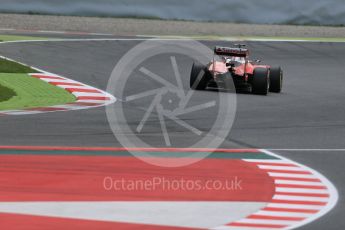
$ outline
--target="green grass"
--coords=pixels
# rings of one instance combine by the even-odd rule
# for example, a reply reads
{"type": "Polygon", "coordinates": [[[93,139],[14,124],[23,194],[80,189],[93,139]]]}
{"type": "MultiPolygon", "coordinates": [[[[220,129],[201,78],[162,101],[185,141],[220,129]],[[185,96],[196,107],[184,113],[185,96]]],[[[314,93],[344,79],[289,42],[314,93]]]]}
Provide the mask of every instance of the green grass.
{"type": "Polygon", "coordinates": [[[39,79],[34,78],[30,77],[26,74],[22,73],[0,73],[0,110],[12,110],[29,108],[46,106],[50,106],[74,102],[77,100],[74,96],[63,89],[49,84],[39,79]]]}
{"type": "Polygon", "coordinates": [[[49,38],[40,37],[28,36],[9,35],[0,35],[0,42],[12,41],[29,40],[49,40],[49,38]]]}
{"type": "Polygon", "coordinates": [[[0,73],[33,73],[38,72],[27,66],[19,64],[15,62],[10,61],[5,59],[1,59],[0,57],[0,73]]]}
{"type": "Polygon", "coordinates": [[[12,89],[5,87],[1,85],[0,86],[0,103],[4,101],[6,101],[15,96],[16,96],[16,93],[12,89]]]}

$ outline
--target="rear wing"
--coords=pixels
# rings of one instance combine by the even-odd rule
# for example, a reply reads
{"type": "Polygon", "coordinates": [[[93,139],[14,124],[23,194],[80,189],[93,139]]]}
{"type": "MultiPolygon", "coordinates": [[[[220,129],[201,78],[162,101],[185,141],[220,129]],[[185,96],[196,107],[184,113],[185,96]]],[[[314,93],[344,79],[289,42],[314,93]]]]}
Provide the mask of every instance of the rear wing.
{"type": "Polygon", "coordinates": [[[225,56],[240,57],[247,57],[249,56],[249,52],[248,49],[242,48],[238,48],[224,47],[216,46],[214,50],[214,53],[217,55],[225,56]]]}

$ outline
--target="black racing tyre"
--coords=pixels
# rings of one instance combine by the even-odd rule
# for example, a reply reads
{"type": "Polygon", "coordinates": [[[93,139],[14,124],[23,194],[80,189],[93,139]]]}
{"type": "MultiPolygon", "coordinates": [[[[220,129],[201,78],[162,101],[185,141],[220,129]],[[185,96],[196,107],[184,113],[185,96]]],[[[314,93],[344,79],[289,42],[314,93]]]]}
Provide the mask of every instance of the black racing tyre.
{"type": "Polygon", "coordinates": [[[190,88],[196,90],[205,90],[207,86],[210,79],[210,74],[206,68],[206,66],[200,64],[194,63],[193,64],[190,76],[190,88]]]}
{"type": "Polygon", "coordinates": [[[269,87],[270,92],[279,93],[280,93],[282,89],[283,77],[283,70],[282,72],[281,67],[270,68],[270,89],[269,87]]]}
{"type": "Polygon", "coordinates": [[[264,68],[256,68],[254,71],[252,82],[252,93],[262,95],[267,95],[269,87],[269,73],[268,69],[264,68]]]}

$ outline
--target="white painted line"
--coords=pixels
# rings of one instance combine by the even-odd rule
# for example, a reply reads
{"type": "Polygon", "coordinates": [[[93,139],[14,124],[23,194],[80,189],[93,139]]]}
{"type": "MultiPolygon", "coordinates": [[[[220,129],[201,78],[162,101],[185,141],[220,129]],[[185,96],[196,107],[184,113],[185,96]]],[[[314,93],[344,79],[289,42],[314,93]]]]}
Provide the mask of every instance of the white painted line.
{"type": "Polygon", "coordinates": [[[15,31],[17,29],[7,28],[0,28],[1,31],[15,31]]]}
{"type": "Polygon", "coordinates": [[[61,31],[52,31],[46,30],[42,30],[40,31],[36,31],[34,32],[41,33],[47,33],[60,34],[64,34],[67,32],[61,31]]]}
{"type": "MultiPolygon", "coordinates": [[[[115,36],[114,34],[104,33],[97,33],[77,31],[61,31],[43,30],[34,30],[18,29],[4,28],[0,28],[0,31],[14,31],[23,32],[40,33],[61,34],[78,35],[88,35],[105,36],[115,36]]],[[[17,35],[20,36],[22,35],[17,35]]]]}
{"type": "MultiPolygon", "coordinates": [[[[44,72],[40,72],[42,73],[34,73],[34,75],[38,76],[42,76],[43,77],[48,75],[44,72]]],[[[53,76],[62,78],[64,78],[56,74],[50,73],[49,76],[53,76]]]]}
{"type": "Polygon", "coordinates": [[[51,108],[59,108],[69,110],[73,110],[86,109],[94,106],[78,106],[71,104],[72,105],[66,104],[64,105],[60,105],[48,107],[51,108]]]}
{"type": "Polygon", "coordinates": [[[36,111],[22,110],[18,110],[14,111],[15,110],[11,111],[1,111],[1,114],[12,115],[24,115],[37,114],[41,113],[40,111],[36,111]]]}
{"type": "MultiPolygon", "coordinates": [[[[57,39],[53,38],[55,39],[48,39],[26,40],[22,40],[8,41],[0,42],[0,46],[1,44],[14,43],[26,43],[47,42],[86,42],[91,41],[89,42],[96,41],[145,41],[149,40],[154,41],[188,41],[192,40],[207,41],[216,41],[218,40],[203,38],[195,38],[197,39],[189,38],[80,38],[76,39],[70,38],[63,38],[57,39]]],[[[266,39],[245,39],[245,41],[251,41],[266,42],[264,41],[273,42],[311,42],[313,43],[318,42],[339,43],[344,43],[345,41],[321,41],[299,40],[282,40],[276,39],[278,40],[266,39]]],[[[223,40],[234,41],[243,41],[243,39],[219,39],[219,41],[225,41],[223,40]]],[[[270,149],[269,150],[275,151],[278,149],[270,149]]]]}
{"type": "MultiPolygon", "coordinates": [[[[184,229],[205,229],[225,223],[232,219],[236,220],[244,216],[250,215],[251,212],[264,205],[263,203],[249,202],[203,201],[182,201],[178,202],[172,201],[87,201],[73,201],[65,202],[61,201],[31,202],[0,202],[0,213],[6,213],[32,215],[51,218],[64,218],[91,221],[122,222],[122,223],[154,225],[163,229],[169,226],[184,229]],[[214,216],[206,221],[201,221],[203,218],[214,216]],[[238,210],[242,206],[246,206],[247,210],[238,210]],[[230,212],[234,215],[229,216],[230,212]]],[[[108,229],[117,229],[111,227],[108,229]]]]}
{"type": "Polygon", "coordinates": [[[8,41],[0,42],[0,46],[1,44],[16,43],[27,43],[46,42],[86,42],[91,41],[89,42],[96,41],[148,41],[146,40],[155,41],[189,41],[193,39],[171,39],[151,38],[150,39],[144,38],[87,38],[84,39],[48,39],[44,40],[40,39],[34,40],[26,40],[8,41]]]}
{"type": "MultiPolygon", "coordinates": [[[[140,38],[161,39],[165,39],[181,40],[188,39],[208,41],[248,41],[271,42],[334,42],[338,43],[341,42],[345,42],[345,41],[341,40],[335,40],[335,38],[329,38],[327,41],[327,38],[298,38],[290,37],[292,38],[268,37],[264,37],[228,36],[205,36],[201,35],[191,36],[171,36],[149,35],[136,35],[135,37],[140,38]]],[[[89,32],[67,31],[62,31],[40,30],[32,30],[20,29],[4,28],[0,28],[0,31],[13,31],[33,33],[50,34],[58,34],[75,35],[110,36],[118,36],[110,33],[97,33],[89,32]]]]}
{"type": "Polygon", "coordinates": [[[310,148],[306,149],[269,149],[272,151],[283,151],[300,152],[345,152],[345,149],[317,149],[310,148]]]}
{"type": "Polygon", "coordinates": [[[201,35],[191,36],[169,36],[149,35],[137,35],[137,37],[145,37],[158,38],[156,37],[165,38],[169,37],[172,38],[179,39],[192,38],[196,40],[211,41],[233,41],[231,42],[238,41],[248,41],[269,42],[313,42],[311,43],[320,42],[333,42],[337,43],[341,42],[345,42],[344,40],[337,40],[337,38],[325,38],[295,38],[293,37],[289,38],[275,37],[277,38],[271,37],[261,37],[239,36],[205,36],[201,35]]]}

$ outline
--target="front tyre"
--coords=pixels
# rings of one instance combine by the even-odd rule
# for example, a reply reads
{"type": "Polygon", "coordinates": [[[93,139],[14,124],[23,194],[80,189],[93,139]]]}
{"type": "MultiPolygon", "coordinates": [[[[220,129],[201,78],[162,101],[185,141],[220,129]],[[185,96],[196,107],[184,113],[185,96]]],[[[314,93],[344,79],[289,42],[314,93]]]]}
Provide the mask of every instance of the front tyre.
{"type": "Polygon", "coordinates": [[[270,92],[279,93],[280,93],[282,89],[283,77],[283,70],[282,72],[281,67],[270,68],[270,89],[269,87],[270,92]]]}
{"type": "Polygon", "coordinates": [[[208,71],[204,65],[193,63],[193,64],[190,76],[190,88],[196,90],[205,90],[208,84],[209,80],[209,75],[208,71]]]}
{"type": "Polygon", "coordinates": [[[256,68],[254,71],[253,75],[252,86],[252,93],[260,95],[266,95],[268,94],[269,86],[269,72],[267,68],[256,68]]]}

